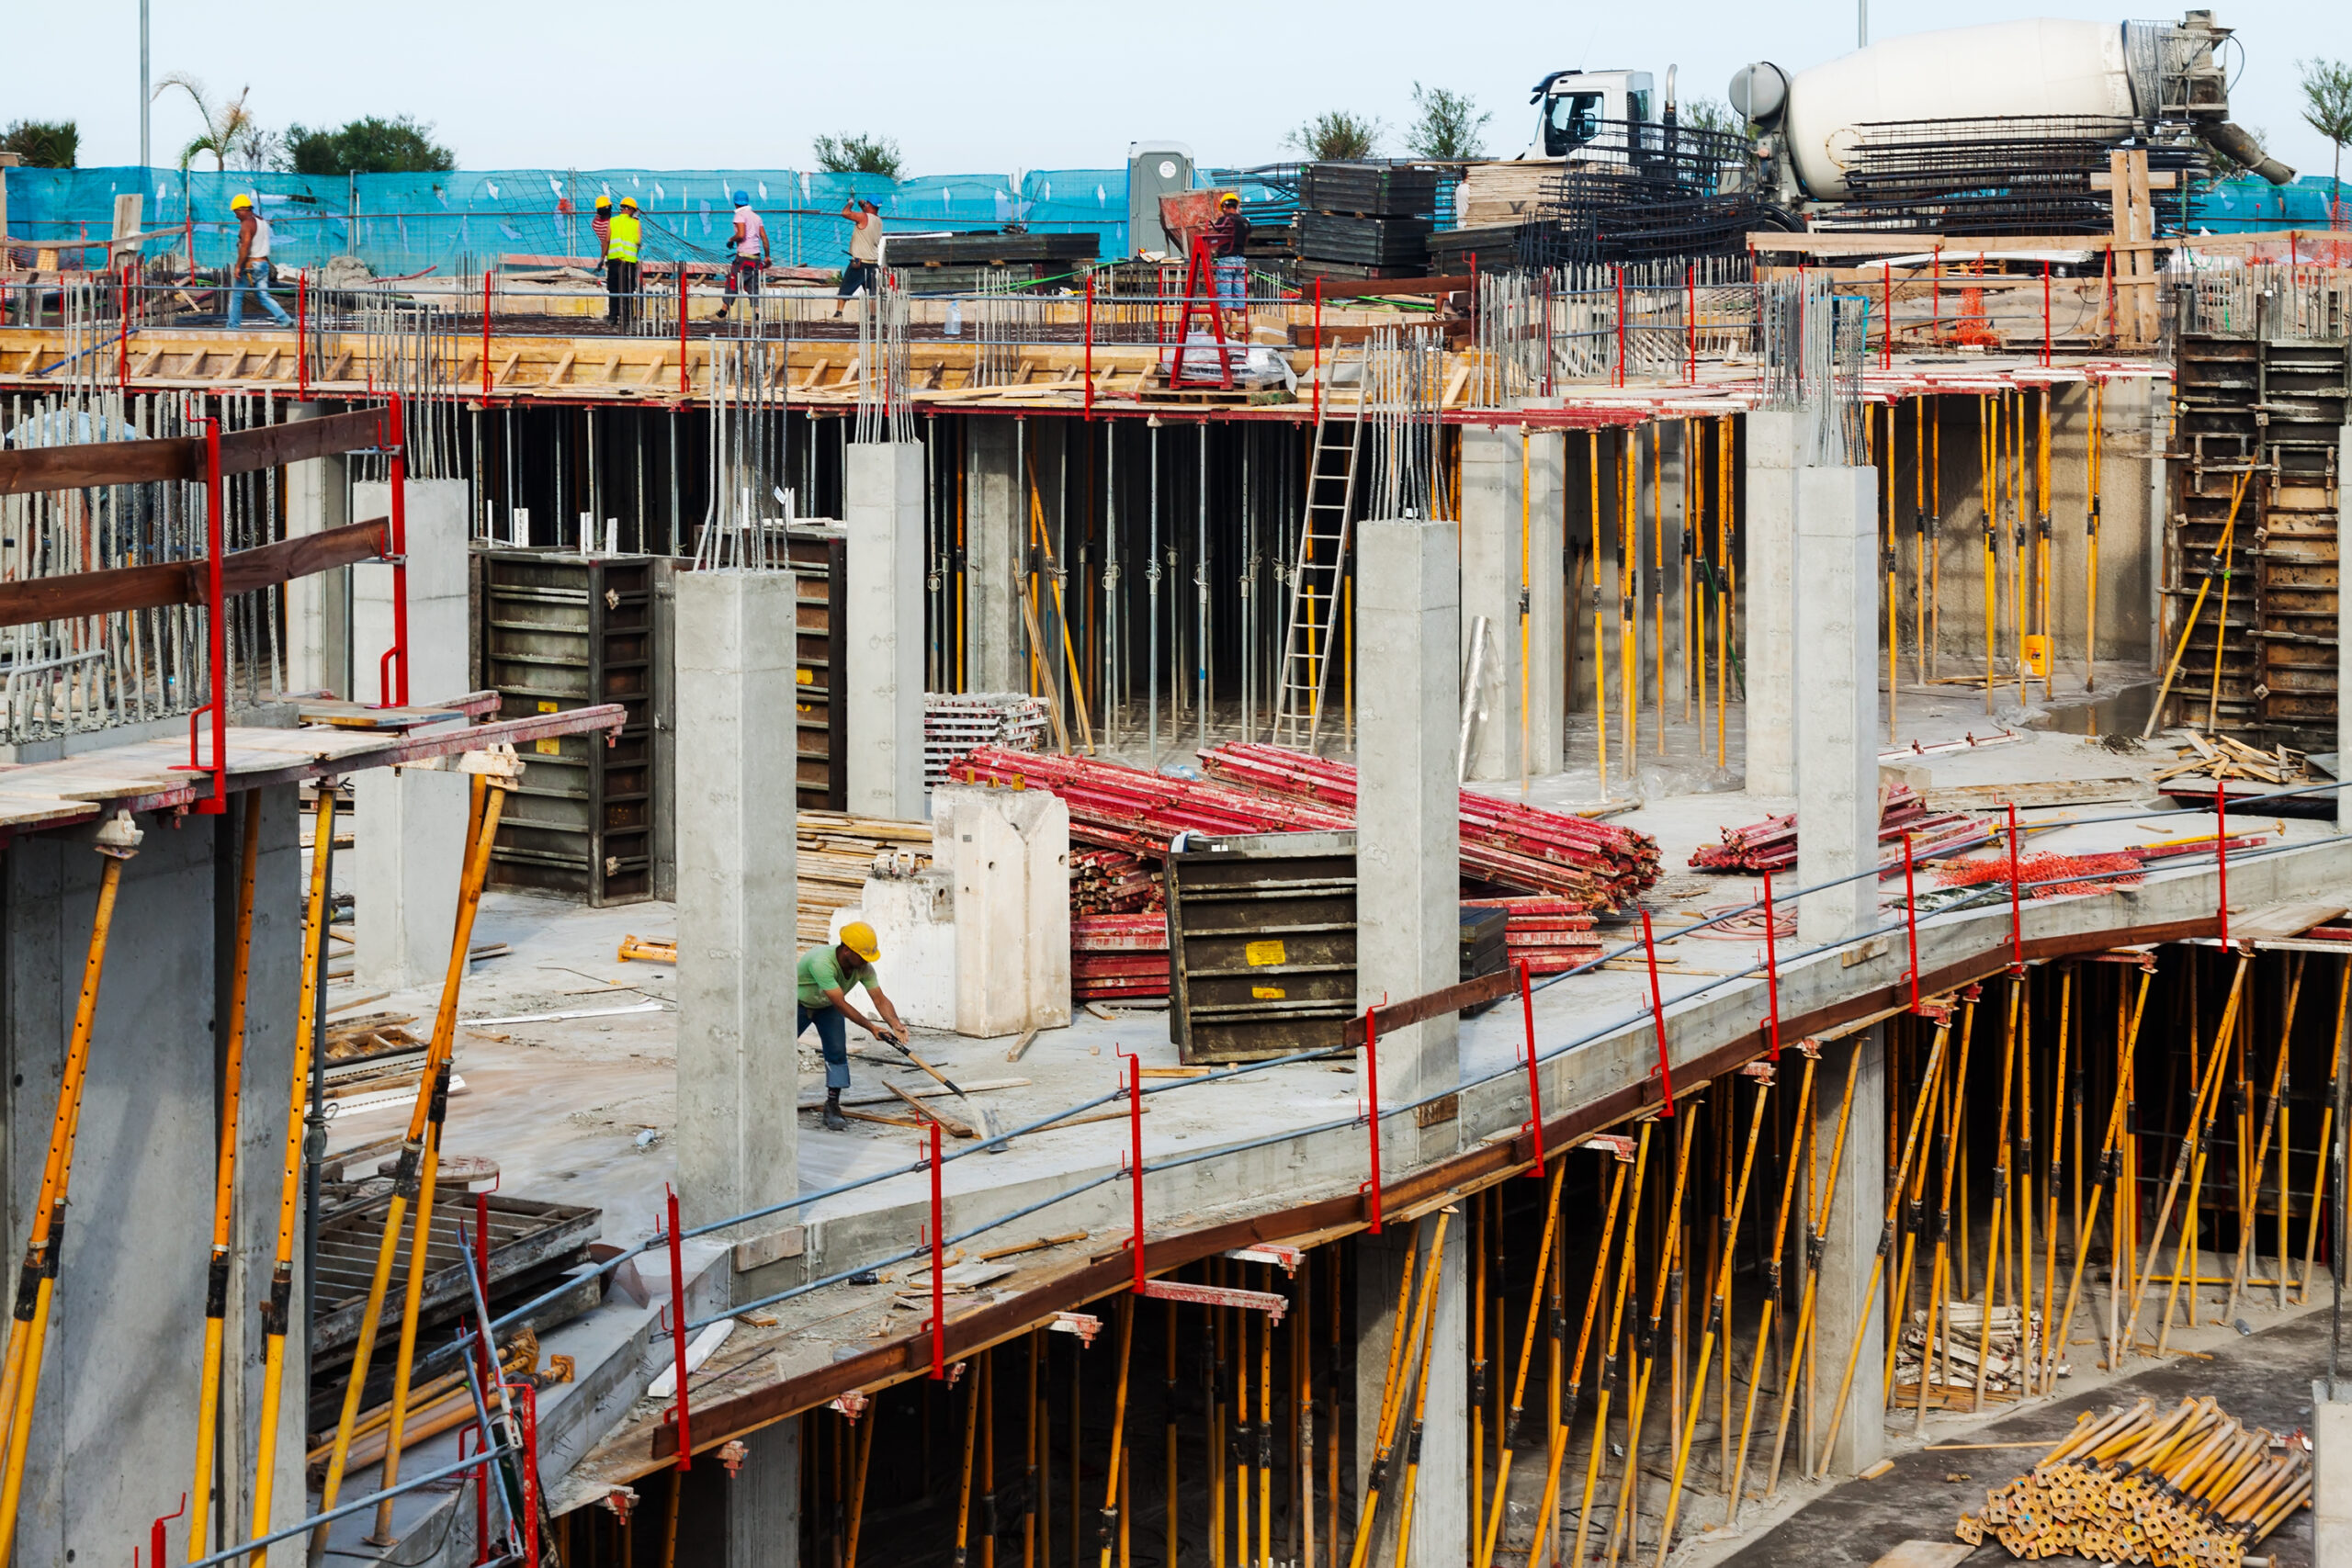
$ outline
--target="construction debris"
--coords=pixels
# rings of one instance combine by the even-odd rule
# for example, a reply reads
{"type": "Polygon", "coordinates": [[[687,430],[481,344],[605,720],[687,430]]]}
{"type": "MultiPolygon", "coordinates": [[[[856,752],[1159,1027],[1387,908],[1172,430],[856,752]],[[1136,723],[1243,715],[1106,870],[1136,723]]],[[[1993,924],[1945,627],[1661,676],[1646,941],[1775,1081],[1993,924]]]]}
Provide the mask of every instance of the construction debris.
{"type": "Polygon", "coordinates": [[[1979,1545],[1989,1533],[2016,1558],[2072,1554],[2101,1561],[2202,1568],[2238,1568],[2246,1551],[2312,1499],[2312,1462],[2303,1440],[2243,1426],[2209,1399],[2188,1399],[2159,1415],[2152,1399],[2099,1416],[2085,1413],[2069,1437],[2024,1476],[1989,1492],[1982,1513],[1961,1516],[1954,1531],[1962,1541],[1979,1545]]]}
{"type": "Polygon", "coordinates": [[[2308,782],[2312,775],[2304,754],[2281,746],[2267,752],[2224,735],[2208,738],[2189,731],[2177,754],[2186,760],[2158,771],[2154,779],[2160,785],[2183,777],[2212,781],[2245,780],[2285,787],[2308,782]]]}
{"type": "MultiPolygon", "coordinates": [[[[1995,1307],[1987,1334],[1982,1303],[1951,1300],[1938,1315],[1938,1331],[1931,1345],[1927,1343],[1927,1314],[1924,1308],[1912,1311],[1898,1347],[1895,1366],[1895,1404],[1901,1408],[1917,1404],[1924,1348],[1928,1386],[1934,1390],[1949,1387],[1961,1401],[1971,1399],[1981,1390],[1985,1398],[2015,1399],[2022,1369],[2037,1366],[2041,1353],[2040,1312],[2025,1313],[2021,1347],[2018,1307],[1995,1307]]],[[[2062,1359],[2054,1371],[2068,1371],[2062,1359]]]]}
{"type": "MultiPolygon", "coordinates": [[[[1981,819],[1958,812],[1932,812],[1911,786],[1896,783],[1881,789],[1880,840],[1882,869],[1901,866],[1904,837],[1910,835],[1914,862],[1989,841],[1992,829],[1981,819]]],[[[1688,862],[1692,868],[1710,872],[1756,874],[1784,871],[1796,865],[1798,854],[1796,815],[1789,812],[1744,828],[1723,828],[1720,845],[1702,845],[1688,862]]]]}

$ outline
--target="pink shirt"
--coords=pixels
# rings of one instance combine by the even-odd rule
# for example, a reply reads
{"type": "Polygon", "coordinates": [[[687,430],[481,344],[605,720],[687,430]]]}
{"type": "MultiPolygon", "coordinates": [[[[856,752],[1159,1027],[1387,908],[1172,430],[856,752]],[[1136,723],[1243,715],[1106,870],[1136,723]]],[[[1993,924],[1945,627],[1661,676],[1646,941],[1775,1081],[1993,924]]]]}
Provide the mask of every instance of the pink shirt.
{"type": "Polygon", "coordinates": [[[742,238],[738,246],[738,253],[744,257],[758,258],[765,255],[767,238],[763,220],[752,208],[747,205],[734,209],[734,220],[742,227],[742,238]]]}

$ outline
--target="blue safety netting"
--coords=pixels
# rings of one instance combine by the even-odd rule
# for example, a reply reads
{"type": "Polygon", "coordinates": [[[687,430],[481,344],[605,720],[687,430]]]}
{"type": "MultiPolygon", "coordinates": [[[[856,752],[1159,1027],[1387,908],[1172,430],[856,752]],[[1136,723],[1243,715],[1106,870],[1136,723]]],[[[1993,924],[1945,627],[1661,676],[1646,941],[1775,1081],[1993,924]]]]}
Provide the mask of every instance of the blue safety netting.
{"type": "Polygon", "coordinates": [[[597,254],[590,225],[597,196],[634,197],[644,217],[646,259],[720,262],[731,228],[731,192],[743,190],[766,222],[775,263],[837,270],[846,260],[850,227],[840,210],[853,197],[874,200],[891,233],[995,229],[1018,222],[1034,231],[1096,233],[1105,260],[1125,254],[1127,184],[1125,167],[921,176],[906,179],[779,170],[506,170],[345,176],[129,168],[6,169],[6,233],[19,247],[103,243],[110,233],[116,197],[139,194],[147,253],[194,254],[196,265],[214,268],[232,259],[236,234],[228,202],[239,191],[250,192],[273,230],[273,259],[281,268],[316,266],[337,255],[355,255],[379,276],[476,272],[499,265],[527,266],[597,254]]]}
{"type": "Polygon", "coordinates": [[[2290,228],[2329,228],[2331,179],[2323,175],[2304,175],[2286,186],[2274,186],[2258,176],[2246,175],[2218,182],[2205,191],[2190,196],[2189,231],[2255,232],[2290,228]]]}

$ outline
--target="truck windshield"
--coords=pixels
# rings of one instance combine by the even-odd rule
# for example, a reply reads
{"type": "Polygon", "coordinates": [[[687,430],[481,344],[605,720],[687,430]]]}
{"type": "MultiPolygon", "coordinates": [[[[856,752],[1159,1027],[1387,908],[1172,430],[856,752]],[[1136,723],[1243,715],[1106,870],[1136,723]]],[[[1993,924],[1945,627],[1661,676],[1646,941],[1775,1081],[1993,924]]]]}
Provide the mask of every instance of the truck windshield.
{"type": "Polygon", "coordinates": [[[1593,141],[1600,133],[1601,125],[1602,96],[1599,93],[1575,93],[1554,96],[1550,101],[1544,123],[1545,153],[1549,156],[1562,156],[1593,141]]]}

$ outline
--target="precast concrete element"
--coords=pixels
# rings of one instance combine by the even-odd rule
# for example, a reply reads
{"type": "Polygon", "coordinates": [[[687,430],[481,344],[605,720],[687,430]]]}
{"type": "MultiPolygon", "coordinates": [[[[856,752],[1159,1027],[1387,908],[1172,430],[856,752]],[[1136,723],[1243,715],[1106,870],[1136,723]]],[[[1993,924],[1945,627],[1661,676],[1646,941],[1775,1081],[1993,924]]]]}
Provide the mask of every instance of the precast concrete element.
{"type": "MultiPolygon", "coordinates": [[[[330,691],[345,698],[356,696],[351,670],[349,608],[351,569],[347,567],[291,580],[284,586],[288,687],[295,692],[330,691]]],[[[286,468],[286,536],[290,538],[321,533],[352,522],[345,513],[347,459],[340,454],[288,464],[286,468]]],[[[316,402],[292,404],[288,416],[291,422],[319,418],[326,412],[316,402]]]]}
{"type": "Polygon", "coordinates": [[[832,922],[833,935],[849,920],[863,919],[872,927],[888,964],[886,987],[902,1021],[913,1028],[949,1030],[956,1028],[957,953],[953,875],[937,865],[910,877],[868,877],[864,884],[860,905],[835,911],[832,922]]]}
{"type": "Polygon", "coordinates": [[[2313,1563],[2352,1562],[2352,1380],[2340,1380],[2333,1385],[2324,1378],[2312,1381],[2311,1436],[2313,1465],[2313,1563]]]}
{"type": "Polygon", "coordinates": [[[1795,724],[1799,886],[1813,887],[1841,878],[1856,878],[1799,899],[1799,942],[1805,947],[1846,940],[1871,928],[1876,914],[1877,879],[1855,874],[1877,863],[1878,655],[1875,470],[1865,468],[1805,468],[1796,470],[1795,724]]]}
{"type": "MultiPolygon", "coordinates": [[[[148,1541],[149,1521],[187,1486],[198,1396],[210,1224],[243,809],[242,795],[225,817],[142,819],[144,843],[124,867],[94,1021],[66,1224],[28,1446],[16,1551],[21,1562],[125,1562],[148,1541]]],[[[295,788],[284,784],[264,795],[242,1080],[236,1198],[226,1302],[219,1447],[226,1484],[211,1513],[226,1528],[250,1518],[262,1375],[262,1305],[267,1302],[300,975],[301,866],[295,788]]],[[[89,829],[19,837],[0,860],[0,1022],[7,1163],[6,1245],[20,1257],[59,1091],[102,871],[89,829]]],[[[300,1513],[303,1423],[282,1421],[273,1484],[281,1525],[300,1513]]],[[[288,1341],[287,1385],[298,1400],[307,1376],[299,1334],[288,1341]]],[[[291,1311],[298,1325],[308,1312],[297,1272],[291,1311]]],[[[296,1540],[273,1563],[300,1563],[296,1540]]]]}
{"type": "Polygon", "coordinates": [[[1460,559],[1463,657],[1466,660],[1469,625],[1479,615],[1489,620],[1491,640],[1475,698],[1484,716],[1470,756],[1470,778],[1515,782],[1522,773],[1522,669],[1521,626],[1522,595],[1528,616],[1524,671],[1526,773],[1557,773],[1563,764],[1566,583],[1561,572],[1564,435],[1558,432],[1527,433],[1517,427],[1463,429],[1460,559]]]}
{"type": "MultiPolygon", "coordinates": [[[[1424,1426],[1419,1438],[1419,1473],[1412,1491],[1411,1560],[1425,1562],[1466,1562],[1472,1560],[1469,1495],[1468,1261],[1472,1235],[1466,1217],[1456,1214],[1447,1249],[1439,1265],[1436,1299],[1430,1319],[1424,1426]]],[[[1410,1444],[1401,1450],[1409,1461],[1410,1444]]]]}
{"type": "MultiPolygon", "coordinates": [[[[1816,1309],[1812,1397],[1817,1432],[1838,1403],[1838,1386],[1857,1336],[1863,1341],[1843,1416],[1825,1462],[1826,1474],[1842,1481],[1876,1461],[1885,1452],[1883,1292],[1863,1310],[1881,1232],[1892,1158],[1884,1105],[1885,1059],[1883,1025],[1853,1034],[1850,1070],[1859,1075],[1835,1180],[1838,1186],[1824,1233],[1816,1309]]],[[[1826,1162],[1836,1137],[1842,1083],[1835,1092],[1817,1092],[1813,1110],[1815,1146],[1820,1152],[1815,1181],[1826,1184],[1833,1177],[1826,1162]]],[[[1834,1063],[1838,1053],[1833,1044],[1824,1054],[1834,1063]]]]}
{"type": "Polygon", "coordinates": [[[677,1168],[683,1219],[692,1225],[791,1198],[797,1193],[796,908],[797,853],[789,793],[796,755],[796,585],[790,572],[699,571],[681,575],[677,582],[678,847],[677,1168]]]}
{"type": "MultiPolygon", "coordinates": [[[[988,1038],[1068,1025],[1071,1017],[1069,891],[1069,816],[1067,805],[1047,791],[944,785],[933,794],[934,852],[953,875],[955,981],[954,1026],[960,1034],[988,1038]]],[[[893,959],[886,948],[881,965],[887,987],[893,959]]]]}
{"type": "Polygon", "coordinates": [[[1024,655],[1027,640],[1021,613],[1021,578],[1025,552],[1026,504],[1020,482],[1016,420],[1002,416],[968,416],[961,421],[965,450],[964,525],[966,546],[967,689],[988,692],[1028,691],[1024,655]]]}
{"type": "MultiPolygon", "coordinates": [[[[1357,814],[1359,1006],[1372,1006],[1435,990],[1459,980],[1459,804],[1454,773],[1459,703],[1454,650],[1459,647],[1460,615],[1455,525],[1444,521],[1374,519],[1363,524],[1359,538],[1357,627],[1359,756],[1363,761],[1357,814]]],[[[1378,1094],[1385,1110],[1453,1089],[1459,1079],[1458,1020],[1450,1013],[1377,1039],[1378,1094]]],[[[1447,1119],[1419,1130],[1411,1115],[1391,1115],[1383,1134],[1383,1158],[1398,1168],[1453,1148],[1458,1122],[1447,1119]]]]}
{"type": "Polygon", "coordinates": [[[1796,412],[1759,411],[1747,415],[1745,512],[1743,517],[1746,570],[1741,582],[1746,616],[1744,671],[1746,786],[1752,795],[1786,797],[1797,794],[1796,536],[1798,525],[1796,479],[1801,415],[1796,412]]]}
{"type": "Polygon", "coordinates": [[[919,443],[855,443],[848,446],[845,498],[847,535],[847,669],[839,674],[839,688],[846,704],[847,810],[886,819],[920,820],[923,818],[923,449],[919,443]]]}
{"type": "MultiPolygon", "coordinates": [[[[354,780],[357,821],[351,873],[356,918],[356,979],[362,987],[391,990],[436,981],[446,973],[456,919],[469,808],[469,781],[452,770],[376,770],[362,773],[354,780]]],[[[454,480],[409,480],[405,486],[408,695],[413,705],[454,700],[469,689],[468,484],[454,480]]],[[[362,563],[352,570],[352,698],[366,703],[383,701],[383,655],[393,647],[393,568],[362,563]]],[[[390,485],[379,482],[352,487],[352,505],[363,519],[390,515],[390,485]]]]}

